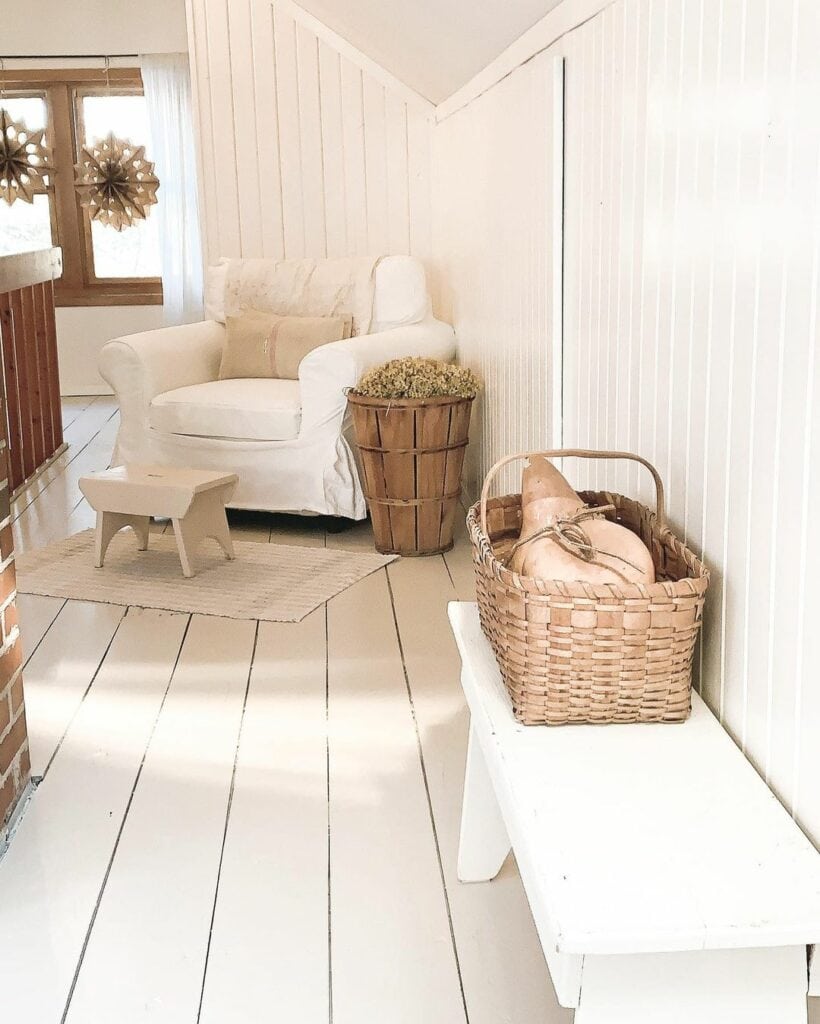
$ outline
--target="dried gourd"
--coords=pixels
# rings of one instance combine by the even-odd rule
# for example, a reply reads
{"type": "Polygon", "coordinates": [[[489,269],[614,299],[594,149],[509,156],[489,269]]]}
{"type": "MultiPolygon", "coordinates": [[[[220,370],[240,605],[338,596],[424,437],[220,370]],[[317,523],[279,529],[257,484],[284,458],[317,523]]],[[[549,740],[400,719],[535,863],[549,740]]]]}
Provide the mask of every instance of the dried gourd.
{"type": "Polygon", "coordinates": [[[607,507],[587,507],[560,472],[543,456],[531,457],[522,474],[522,528],[519,538],[507,556],[511,568],[522,575],[543,579],[599,583],[651,583],[655,581],[655,569],[650,551],[637,535],[623,526],[606,518],[607,507]]]}

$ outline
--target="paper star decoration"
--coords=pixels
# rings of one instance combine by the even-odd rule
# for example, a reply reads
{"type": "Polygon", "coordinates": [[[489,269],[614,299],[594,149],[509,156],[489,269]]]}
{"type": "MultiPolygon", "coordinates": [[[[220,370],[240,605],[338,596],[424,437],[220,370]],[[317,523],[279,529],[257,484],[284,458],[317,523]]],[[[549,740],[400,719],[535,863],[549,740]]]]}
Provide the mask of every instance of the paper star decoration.
{"type": "Polygon", "coordinates": [[[147,219],[151,206],[157,203],[156,193],[160,183],[154,172],[154,164],[145,158],[145,147],[132,144],[129,140],[117,138],[111,133],[106,137],[81,148],[80,161],[75,167],[75,186],[81,195],[81,205],[89,209],[91,219],[113,227],[119,232],[138,221],[147,219]]]}

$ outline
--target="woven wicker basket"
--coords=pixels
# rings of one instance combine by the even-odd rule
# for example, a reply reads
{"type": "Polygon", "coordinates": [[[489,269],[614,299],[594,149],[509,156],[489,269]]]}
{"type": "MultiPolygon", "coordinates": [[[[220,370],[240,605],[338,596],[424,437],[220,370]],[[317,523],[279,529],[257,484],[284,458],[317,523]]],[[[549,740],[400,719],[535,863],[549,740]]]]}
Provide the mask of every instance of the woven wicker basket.
{"type": "Polygon", "coordinates": [[[665,526],[663,488],[658,472],[646,460],[628,453],[571,449],[516,454],[498,461],[486,477],[480,501],[470,508],[467,521],[472,542],[481,625],[492,645],[517,719],[525,724],[677,722],[687,719],[691,709],[691,669],[709,577],[704,564],[665,526]],[[634,500],[607,492],[580,492],[587,505],[615,505],[615,514],[609,516],[639,535],[653,555],[657,581],[650,585],[614,583],[606,585],[545,580],[520,576],[498,561],[521,533],[521,494],[488,499],[490,484],[503,465],[536,455],[551,457],[620,458],[638,461],[651,472],[657,489],[657,506],[654,512],[634,500]]]}

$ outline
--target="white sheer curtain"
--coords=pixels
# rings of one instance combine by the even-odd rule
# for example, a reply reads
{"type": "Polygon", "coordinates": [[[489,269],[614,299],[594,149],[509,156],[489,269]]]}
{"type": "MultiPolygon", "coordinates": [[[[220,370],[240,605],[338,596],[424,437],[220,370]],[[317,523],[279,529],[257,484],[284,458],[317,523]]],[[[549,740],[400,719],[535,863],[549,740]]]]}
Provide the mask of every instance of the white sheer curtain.
{"type": "Polygon", "coordinates": [[[192,322],[203,319],[203,284],[202,253],[198,209],[197,177],[193,125],[193,111],[187,54],[174,53],[141,56],[141,67],[152,137],[153,155],[160,184],[156,212],[160,224],[165,322],[170,325],[192,322]]]}

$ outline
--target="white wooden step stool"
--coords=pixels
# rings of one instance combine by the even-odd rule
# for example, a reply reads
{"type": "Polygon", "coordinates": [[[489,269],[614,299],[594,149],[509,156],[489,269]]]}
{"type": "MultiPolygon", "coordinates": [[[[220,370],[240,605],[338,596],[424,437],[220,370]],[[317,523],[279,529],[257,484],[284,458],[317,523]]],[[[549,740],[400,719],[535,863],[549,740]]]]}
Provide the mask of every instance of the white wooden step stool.
{"type": "Polygon", "coordinates": [[[122,528],[131,527],[137,535],[140,551],[148,548],[150,517],[159,517],[171,520],[179,552],[183,575],[191,578],[194,574],[192,559],[196,546],[207,537],[217,540],[229,560],[235,556],[225,510],[238,481],[236,474],[164,466],[117,466],[80,479],[79,486],[92,508],[97,512],[95,554],[95,565],[102,568],[107,549],[113,536],[122,528]]]}
{"type": "MultiPolygon", "coordinates": [[[[481,630],[475,603],[450,603],[449,616],[463,662],[462,684],[471,715],[458,868],[462,882],[487,881],[495,876],[513,848],[560,1005],[576,1008],[575,1024],[806,1024],[807,947],[820,942],[820,856],[696,693],[691,718],[685,724],[529,727],[516,723],[493,653],[481,630]]],[[[820,996],[820,979],[812,978],[812,992],[820,996]]]]}

